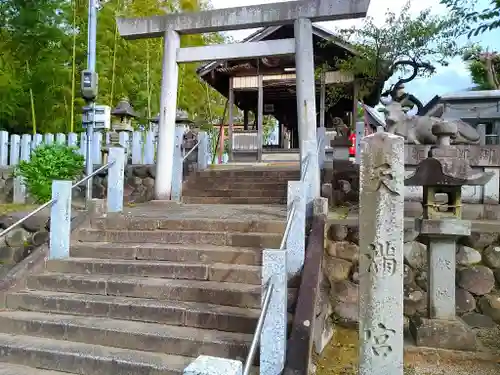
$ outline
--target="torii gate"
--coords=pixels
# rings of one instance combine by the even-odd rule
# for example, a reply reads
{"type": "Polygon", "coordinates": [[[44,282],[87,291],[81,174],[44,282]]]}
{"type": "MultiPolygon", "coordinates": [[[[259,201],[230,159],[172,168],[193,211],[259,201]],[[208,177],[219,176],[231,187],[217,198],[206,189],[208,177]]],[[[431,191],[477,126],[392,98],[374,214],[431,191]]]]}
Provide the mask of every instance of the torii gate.
{"type": "MultiPolygon", "coordinates": [[[[247,58],[257,58],[295,54],[296,65],[297,111],[299,137],[300,141],[309,140],[316,144],[316,106],[312,22],[358,18],[366,16],[370,0],[303,0],[187,13],[177,13],[161,16],[134,18],[117,18],[119,34],[126,39],[134,39],[164,37],[164,48],[160,106],[160,117],[158,131],[157,159],[155,189],[155,199],[166,200],[171,199],[171,191],[175,137],[175,121],[177,105],[178,75],[178,63],[247,58]],[[180,48],[180,34],[195,34],[282,25],[294,23],[294,38],[276,40],[209,46],[180,48]]],[[[319,197],[319,169],[317,165],[309,165],[315,172],[313,185],[319,197]]],[[[301,148],[301,164],[306,151],[301,148]]]]}

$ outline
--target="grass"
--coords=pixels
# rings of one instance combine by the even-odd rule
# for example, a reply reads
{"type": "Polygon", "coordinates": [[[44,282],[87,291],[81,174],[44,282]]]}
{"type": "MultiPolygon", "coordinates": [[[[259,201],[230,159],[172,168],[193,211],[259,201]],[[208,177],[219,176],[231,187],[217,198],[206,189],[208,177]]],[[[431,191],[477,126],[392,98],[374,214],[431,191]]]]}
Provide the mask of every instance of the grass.
{"type": "Polygon", "coordinates": [[[17,204],[11,203],[9,204],[0,204],[0,215],[10,214],[9,213],[22,211],[22,212],[26,211],[30,211],[38,207],[38,205],[28,204],[17,204]]]}

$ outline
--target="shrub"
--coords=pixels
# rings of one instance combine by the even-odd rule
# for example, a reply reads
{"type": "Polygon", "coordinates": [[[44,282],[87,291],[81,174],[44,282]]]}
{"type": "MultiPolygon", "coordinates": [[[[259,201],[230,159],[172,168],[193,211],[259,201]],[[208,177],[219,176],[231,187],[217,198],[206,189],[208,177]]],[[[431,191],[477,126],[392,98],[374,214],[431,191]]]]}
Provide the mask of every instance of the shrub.
{"type": "Polygon", "coordinates": [[[42,144],[32,152],[29,161],[21,161],[14,171],[14,175],[23,177],[25,184],[30,195],[35,199],[37,203],[44,203],[51,199],[51,188],[53,180],[69,180],[73,181],[83,173],[84,160],[83,156],[79,154],[77,148],[64,145],[56,144],[48,145],[42,144]]]}

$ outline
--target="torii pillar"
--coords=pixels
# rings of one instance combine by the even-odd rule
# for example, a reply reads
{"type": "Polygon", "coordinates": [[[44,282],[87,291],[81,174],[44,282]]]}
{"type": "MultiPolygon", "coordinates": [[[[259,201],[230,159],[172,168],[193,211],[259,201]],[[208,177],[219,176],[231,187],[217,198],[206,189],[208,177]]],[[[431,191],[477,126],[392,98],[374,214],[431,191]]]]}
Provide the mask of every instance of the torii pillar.
{"type": "MultiPolygon", "coordinates": [[[[168,201],[171,197],[172,174],[174,160],[176,107],[178,80],[178,63],[200,61],[223,60],[243,58],[257,58],[270,56],[296,54],[297,105],[300,141],[310,141],[309,145],[316,142],[316,116],[314,62],[312,34],[312,22],[329,21],[365,17],[371,0],[302,0],[213,10],[198,12],[168,14],[163,16],[117,19],[118,30],[123,38],[130,39],[164,37],[164,48],[157,155],[155,189],[155,199],[168,201]],[[180,48],[180,34],[196,34],[273,26],[287,24],[295,24],[295,41],[289,39],[211,46],[180,48]]],[[[317,169],[318,165],[311,165],[312,169],[317,169]]],[[[314,181],[317,186],[319,191],[319,181],[314,181]]],[[[320,178],[318,171],[316,179],[320,178]]]]}

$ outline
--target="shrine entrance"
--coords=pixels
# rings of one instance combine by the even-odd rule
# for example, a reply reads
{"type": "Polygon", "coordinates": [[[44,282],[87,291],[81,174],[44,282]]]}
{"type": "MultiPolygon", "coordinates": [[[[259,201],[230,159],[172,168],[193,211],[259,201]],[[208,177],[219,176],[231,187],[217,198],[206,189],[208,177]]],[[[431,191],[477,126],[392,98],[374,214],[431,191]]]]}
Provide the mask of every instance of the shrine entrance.
{"type": "MultiPolygon", "coordinates": [[[[171,192],[175,142],[175,121],[177,105],[178,75],[178,63],[219,60],[228,60],[242,58],[257,58],[295,54],[297,118],[298,135],[301,142],[305,141],[316,142],[316,104],[312,22],[356,18],[366,16],[370,0],[345,0],[341,1],[321,0],[302,0],[188,13],[178,13],[161,16],[125,19],[117,18],[118,31],[122,37],[129,39],[164,37],[164,48],[158,140],[158,150],[155,187],[155,198],[161,200],[170,200],[171,192]],[[294,24],[294,38],[244,43],[180,48],[180,34],[194,34],[263,27],[284,24],[294,24]]],[[[304,152],[301,148],[301,164],[304,160],[304,152]]],[[[317,166],[311,166],[315,171],[317,166]]]]}

